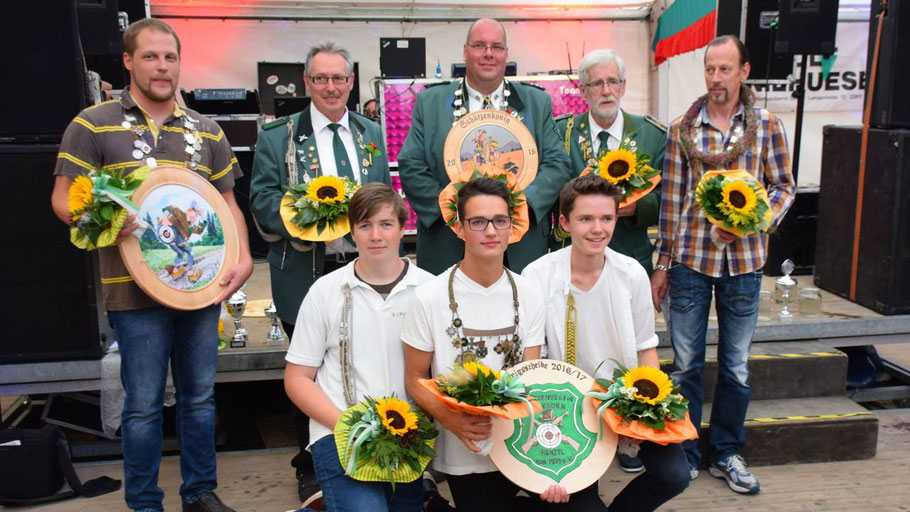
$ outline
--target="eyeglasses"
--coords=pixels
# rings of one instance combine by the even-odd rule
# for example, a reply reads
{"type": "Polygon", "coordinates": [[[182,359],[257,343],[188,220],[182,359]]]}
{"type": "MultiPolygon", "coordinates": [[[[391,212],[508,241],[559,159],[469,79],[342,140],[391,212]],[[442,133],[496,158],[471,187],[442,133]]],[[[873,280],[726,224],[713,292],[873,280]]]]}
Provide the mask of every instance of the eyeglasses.
{"type": "Polygon", "coordinates": [[[477,42],[467,46],[474,51],[480,53],[485,53],[487,49],[491,50],[493,54],[500,54],[507,50],[506,46],[499,44],[487,45],[483,43],[477,42]]]}
{"type": "Polygon", "coordinates": [[[350,80],[351,76],[344,76],[342,75],[329,77],[320,75],[315,77],[311,76],[309,78],[312,83],[320,85],[325,85],[331,80],[332,83],[336,85],[341,85],[345,84],[350,80]]]}
{"type": "Polygon", "coordinates": [[[612,78],[605,81],[599,80],[583,84],[585,88],[590,88],[594,90],[601,90],[606,84],[611,90],[615,90],[619,88],[621,84],[623,84],[625,80],[619,80],[612,78]]]}
{"type": "Polygon", "coordinates": [[[505,230],[511,228],[512,224],[512,219],[509,217],[504,216],[500,217],[495,217],[491,219],[483,217],[474,217],[465,219],[464,221],[472,231],[486,231],[488,224],[493,224],[494,228],[498,230],[505,230]]]}

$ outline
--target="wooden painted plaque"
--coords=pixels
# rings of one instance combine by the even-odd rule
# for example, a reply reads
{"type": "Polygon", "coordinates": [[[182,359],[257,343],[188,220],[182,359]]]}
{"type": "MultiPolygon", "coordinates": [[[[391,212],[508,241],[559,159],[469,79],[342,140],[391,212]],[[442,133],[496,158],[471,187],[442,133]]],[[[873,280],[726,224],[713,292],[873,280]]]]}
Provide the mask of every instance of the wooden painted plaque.
{"type": "Polygon", "coordinates": [[[507,173],[515,178],[518,189],[525,190],[537,175],[539,156],[535,140],[525,125],[517,118],[505,112],[487,109],[466,114],[457,121],[448,134],[444,148],[444,158],[446,173],[451,181],[467,181],[476,169],[484,175],[492,176],[507,173]]]}
{"type": "Polygon", "coordinates": [[[607,469],[615,453],[618,436],[605,427],[603,438],[598,440],[600,424],[592,399],[584,396],[591,389],[594,379],[579,368],[561,361],[542,359],[523,362],[508,371],[512,374],[518,376],[541,405],[541,412],[531,418],[511,421],[495,418],[492,426],[494,442],[490,456],[494,463],[505,476],[524,489],[540,494],[553,484],[563,485],[569,493],[577,492],[596,482],[607,469]]]}
{"type": "Polygon", "coordinates": [[[119,245],[121,255],[127,268],[139,287],[157,302],[174,309],[195,310],[209,305],[223,292],[223,288],[218,284],[231,267],[239,261],[240,251],[237,227],[229,207],[221,194],[203,176],[178,166],[159,166],[152,171],[146,180],[133,195],[133,201],[141,208],[136,219],[145,222],[146,228],[141,237],[130,236],[119,245]]]}

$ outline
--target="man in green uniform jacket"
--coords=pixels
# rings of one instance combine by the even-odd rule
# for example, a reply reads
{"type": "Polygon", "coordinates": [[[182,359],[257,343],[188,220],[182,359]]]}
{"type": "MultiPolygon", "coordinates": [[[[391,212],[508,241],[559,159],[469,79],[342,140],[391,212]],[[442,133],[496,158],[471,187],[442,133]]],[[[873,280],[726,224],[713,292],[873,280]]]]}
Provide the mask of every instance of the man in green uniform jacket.
{"type": "MultiPolygon", "coordinates": [[[[354,82],[353,61],[349,52],[335,43],[328,41],[311,48],[307,56],[304,79],[312,104],[303,111],[264,125],[257,143],[251,179],[251,212],[263,237],[270,243],[268,258],[273,302],[286,333],[291,338],[302,301],[316,279],[344,265],[357,256],[356,249],[348,236],[327,242],[309,242],[290,236],[280,215],[281,200],[289,184],[309,182],[319,176],[347,177],[360,185],[375,182],[390,184],[389,168],[380,128],[376,123],[345,108],[354,82]]],[[[319,495],[311,457],[305,448],[309,445],[308,420],[302,413],[295,412],[294,420],[300,451],[292,461],[298,481],[298,493],[304,504],[312,504],[311,500],[319,495]]]]}
{"type": "Polygon", "coordinates": [[[529,230],[519,242],[511,244],[506,253],[506,262],[510,269],[518,273],[529,263],[547,252],[550,227],[550,210],[563,186],[570,178],[569,164],[552,117],[552,106],[548,95],[535,86],[505,81],[504,76],[508,55],[505,31],[500,23],[491,19],[480,19],[471,26],[463,49],[466,67],[466,79],[429,87],[418,95],[412,115],[412,125],[398,158],[399,170],[405,195],[418,216],[417,261],[419,267],[437,275],[461,260],[465,245],[443,221],[438,201],[440,193],[450,182],[444,167],[443,151],[446,138],[456,119],[465,113],[490,108],[503,110],[517,116],[533,135],[539,155],[539,164],[536,178],[524,192],[528,200],[530,219],[529,230]]]}
{"type": "MultiPolygon", "coordinates": [[[[621,146],[634,149],[639,154],[644,153],[650,157],[650,165],[657,170],[662,170],[667,138],[666,126],[649,116],[637,116],[620,110],[620,102],[625,92],[625,69],[622,59],[611,49],[594,50],[585,56],[580,64],[579,81],[585,99],[589,105],[589,112],[557,119],[557,126],[562,136],[565,151],[569,154],[572,170],[572,178],[578,176],[586,166],[604,152],[603,143],[604,139],[608,150],[615,150],[621,146]]],[[[609,246],[613,250],[637,259],[650,275],[653,269],[652,254],[654,249],[647,235],[648,226],[657,225],[660,200],[660,185],[654,190],[631,205],[619,209],[619,218],[609,246]]],[[[553,245],[560,248],[563,242],[556,240],[553,245]]]]}

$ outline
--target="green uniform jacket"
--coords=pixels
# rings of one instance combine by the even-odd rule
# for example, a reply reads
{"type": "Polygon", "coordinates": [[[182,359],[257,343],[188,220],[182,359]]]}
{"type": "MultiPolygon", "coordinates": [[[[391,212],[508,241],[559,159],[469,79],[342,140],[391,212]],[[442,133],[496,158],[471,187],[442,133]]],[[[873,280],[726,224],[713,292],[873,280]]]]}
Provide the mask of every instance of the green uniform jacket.
{"type": "MultiPolygon", "coordinates": [[[[418,216],[417,259],[419,267],[437,275],[460,260],[464,252],[464,244],[443,221],[438,201],[439,194],[450,182],[445,170],[443,159],[444,143],[454,121],[455,90],[462,86],[463,79],[430,87],[417,96],[412,116],[412,125],[398,157],[399,171],[405,195],[418,216]]],[[[508,105],[521,116],[523,123],[533,135],[539,155],[539,165],[536,178],[524,192],[528,200],[530,216],[530,225],[528,231],[519,242],[510,245],[507,251],[507,261],[512,271],[519,272],[529,263],[547,252],[550,227],[550,210],[563,186],[570,178],[569,163],[553,120],[551,102],[547,93],[535,86],[517,83],[506,82],[510,92],[508,105]]],[[[467,103],[467,93],[462,93],[463,102],[467,103]]]]}
{"type": "MultiPolygon", "coordinates": [[[[260,229],[266,237],[277,235],[278,239],[270,242],[268,257],[270,268],[272,295],[278,314],[282,321],[293,324],[296,320],[300,304],[314,281],[323,274],[325,247],[324,243],[310,243],[289,236],[279,213],[280,201],[287,189],[288,175],[285,159],[288,147],[288,121],[290,120],[294,140],[297,163],[298,183],[303,183],[303,173],[307,170],[311,178],[315,178],[315,169],[304,169],[310,165],[300,162],[300,156],[312,154],[317,162],[325,158],[334,158],[334,155],[318,155],[314,138],[310,140],[313,130],[310,112],[308,108],[301,112],[264,125],[257,142],[251,178],[251,212],[260,229]],[[288,241],[293,239],[299,247],[308,247],[308,251],[300,251],[288,241]]],[[[379,148],[385,148],[380,128],[377,124],[365,117],[349,111],[349,124],[356,146],[360,145],[358,138],[362,137],[363,145],[372,142],[379,148]]],[[[366,167],[366,177],[361,169],[361,184],[376,182],[391,184],[387,157],[384,151],[382,156],[372,158],[372,165],[366,167]]],[[[364,155],[360,154],[356,158],[362,163],[364,155]]]]}
{"type": "MultiPolygon", "coordinates": [[[[660,184],[652,192],[637,201],[636,214],[630,217],[623,217],[618,220],[609,247],[618,252],[638,260],[650,275],[653,269],[652,255],[654,248],[647,235],[648,226],[657,225],[660,202],[660,184]]],[[[638,150],[650,156],[650,165],[657,170],[662,170],[667,139],[666,127],[649,116],[644,117],[630,114],[623,110],[623,140],[629,138],[635,142],[638,150]]],[[[587,141],[586,147],[589,154],[593,151],[589,122],[589,116],[586,112],[573,117],[569,116],[559,118],[556,123],[562,137],[564,148],[569,155],[572,168],[572,178],[577,177],[585,169],[587,160],[596,156],[592,154],[585,155],[581,144],[582,140],[587,141]],[[571,130],[567,131],[570,119],[573,119],[571,130]]],[[[559,213],[554,206],[555,219],[559,213]]],[[[560,247],[561,243],[555,242],[556,246],[560,247]]]]}

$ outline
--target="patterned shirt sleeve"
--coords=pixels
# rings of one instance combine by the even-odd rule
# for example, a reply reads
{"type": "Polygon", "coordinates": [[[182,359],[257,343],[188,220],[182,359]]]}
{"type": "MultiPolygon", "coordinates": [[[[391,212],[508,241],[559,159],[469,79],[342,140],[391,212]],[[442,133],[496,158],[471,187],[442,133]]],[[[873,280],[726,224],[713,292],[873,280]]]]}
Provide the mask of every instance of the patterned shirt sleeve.
{"type": "Polygon", "coordinates": [[[795,198],[795,182],[792,173],[786,134],[781,119],[773,115],[769,115],[767,121],[767,128],[769,135],[770,143],[762,161],[764,177],[768,185],[767,190],[770,204],[773,214],[770,230],[776,229],[795,198]]]}
{"type": "Polygon", "coordinates": [[[221,128],[212,122],[210,127],[207,123],[205,127],[207,132],[211,127],[213,134],[210,141],[212,158],[211,163],[211,174],[209,179],[219,192],[224,192],[232,189],[234,185],[235,180],[243,176],[238,162],[231,148],[230,143],[221,128]]]}
{"type": "Polygon", "coordinates": [[[102,156],[99,143],[96,139],[96,134],[92,131],[94,127],[83,111],[68,126],[63,136],[53,175],[74,178],[101,167],[102,163],[102,156]]]}
{"type": "Polygon", "coordinates": [[[659,234],[656,247],[659,256],[672,256],[674,235],[678,228],[677,223],[685,201],[686,187],[686,176],[688,172],[688,162],[678,137],[679,125],[679,118],[671,124],[668,133],[668,138],[664,157],[661,186],[662,190],[659,223],[659,234]]]}

